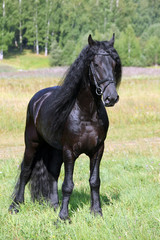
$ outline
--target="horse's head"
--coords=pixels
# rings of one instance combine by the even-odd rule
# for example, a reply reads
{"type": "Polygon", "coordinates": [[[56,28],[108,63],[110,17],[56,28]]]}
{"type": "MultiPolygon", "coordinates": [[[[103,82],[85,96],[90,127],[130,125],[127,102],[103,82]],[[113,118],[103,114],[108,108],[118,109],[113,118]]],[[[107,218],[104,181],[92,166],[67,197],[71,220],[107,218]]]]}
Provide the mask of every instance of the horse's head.
{"type": "Polygon", "coordinates": [[[110,51],[111,47],[113,50],[114,40],[114,33],[113,36],[111,40],[103,43],[102,47],[99,43],[101,42],[94,41],[91,36],[92,35],[89,35],[88,42],[90,46],[94,51],[94,56],[92,62],[91,60],[90,69],[90,73],[94,82],[94,84],[96,87],[96,94],[99,95],[103,95],[103,101],[105,106],[107,107],[114,106],[114,104],[118,102],[119,98],[116,88],[117,83],[116,82],[116,70],[115,72],[116,66],[116,62],[113,58],[110,51]],[[105,48],[105,43],[107,46],[107,48],[105,48]]]}

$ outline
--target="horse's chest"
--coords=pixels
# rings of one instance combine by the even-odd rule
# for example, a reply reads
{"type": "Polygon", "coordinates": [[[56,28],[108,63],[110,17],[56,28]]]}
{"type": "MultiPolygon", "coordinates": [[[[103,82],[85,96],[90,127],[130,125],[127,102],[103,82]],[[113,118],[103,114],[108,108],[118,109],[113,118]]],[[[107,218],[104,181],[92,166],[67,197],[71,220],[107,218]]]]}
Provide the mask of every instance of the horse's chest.
{"type": "Polygon", "coordinates": [[[80,133],[79,136],[80,140],[82,138],[86,141],[88,141],[96,138],[97,137],[101,138],[101,135],[103,140],[104,130],[103,125],[101,120],[100,120],[96,122],[86,121],[82,121],[79,126],[80,133]]]}
{"type": "Polygon", "coordinates": [[[79,135],[78,139],[81,144],[82,149],[92,150],[92,148],[94,148],[102,142],[103,142],[105,138],[105,134],[104,129],[102,123],[101,125],[99,120],[97,123],[93,122],[82,122],[80,125],[81,134],[79,135]]]}
{"type": "Polygon", "coordinates": [[[66,143],[65,142],[70,145],[71,149],[72,148],[76,155],[83,153],[90,154],[88,153],[93,152],[96,147],[103,142],[104,142],[106,136],[106,132],[103,121],[99,119],[97,115],[89,119],[82,115],[76,114],[75,113],[70,115],[68,121],[67,126],[68,126],[65,130],[64,136],[65,136],[64,140],[64,144],[66,143]]]}

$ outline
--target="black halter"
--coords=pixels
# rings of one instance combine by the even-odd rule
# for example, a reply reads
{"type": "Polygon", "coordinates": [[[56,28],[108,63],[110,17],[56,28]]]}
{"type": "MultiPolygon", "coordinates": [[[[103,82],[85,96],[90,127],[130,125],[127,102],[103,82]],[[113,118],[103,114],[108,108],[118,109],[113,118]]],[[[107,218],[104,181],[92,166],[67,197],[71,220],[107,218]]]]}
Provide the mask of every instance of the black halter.
{"type": "MultiPolygon", "coordinates": [[[[93,63],[92,61],[90,65],[90,70],[92,74],[96,88],[96,94],[100,96],[101,96],[103,92],[102,93],[102,88],[99,86],[105,82],[109,82],[108,83],[105,87],[105,88],[108,87],[109,84],[114,83],[115,83],[113,78],[111,79],[105,78],[107,79],[100,80],[96,75],[93,63]],[[98,83],[95,77],[96,76],[98,80],[98,83]]],[[[110,53],[108,52],[104,52],[106,53],[97,53],[94,55],[99,55],[110,56],[110,53]]]]}

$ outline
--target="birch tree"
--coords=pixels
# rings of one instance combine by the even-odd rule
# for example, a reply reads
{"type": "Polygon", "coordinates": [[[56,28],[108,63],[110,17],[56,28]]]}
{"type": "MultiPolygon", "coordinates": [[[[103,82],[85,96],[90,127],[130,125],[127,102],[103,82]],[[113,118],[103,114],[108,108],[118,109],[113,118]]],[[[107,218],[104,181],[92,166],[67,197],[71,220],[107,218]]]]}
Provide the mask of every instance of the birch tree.
{"type": "Polygon", "coordinates": [[[3,56],[4,46],[4,30],[5,16],[5,0],[3,0],[2,7],[2,16],[1,31],[1,45],[0,56],[0,60],[3,60],[3,56]]]}
{"type": "Polygon", "coordinates": [[[24,3],[23,5],[25,9],[25,32],[23,36],[27,41],[27,44],[29,48],[34,49],[32,50],[38,54],[39,54],[39,36],[38,19],[38,0],[27,0],[29,1],[24,1],[24,3]]]}
{"type": "Polygon", "coordinates": [[[35,0],[35,15],[34,19],[35,25],[35,35],[36,37],[35,41],[36,47],[36,53],[38,56],[39,52],[39,47],[38,32],[38,0],[35,0]]]}
{"type": "Polygon", "coordinates": [[[49,55],[48,54],[48,49],[49,35],[50,21],[50,11],[49,4],[49,0],[46,0],[46,20],[45,25],[46,29],[45,34],[45,56],[49,55]]]}
{"type": "Polygon", "coordinates": [[[22,0],[19,0],[19,40],[20,48],[20,52],[22,52],[22,44],[23,40],[22,35],[22,0]]]}

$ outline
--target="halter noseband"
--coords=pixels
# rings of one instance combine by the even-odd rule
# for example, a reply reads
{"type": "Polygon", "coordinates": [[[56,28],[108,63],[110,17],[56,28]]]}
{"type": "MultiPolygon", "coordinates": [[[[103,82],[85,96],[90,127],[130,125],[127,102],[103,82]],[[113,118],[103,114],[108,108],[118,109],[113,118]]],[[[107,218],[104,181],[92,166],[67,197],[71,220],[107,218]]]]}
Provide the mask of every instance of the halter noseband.
{"type": "MultiPolygon", "coordinates": [[[[114,83],[114,79],[113,78],[111,79],[105,78],[107,79],[100,80],[98,77],[97,75],[97,77],[99,81],[97,82],[95,78],[96,75],[94,67],[93,62],[91,62],[90,67],[91,72],[93,77],[96,88],[96,94],[100,96],[101,96],[103,92],[102,93],[102,88],[99,86],[105,82],[109,82],[108,83],[105,87],[105,88],[108,87],[109,84],[114,83]]],[[[110,56],[110,53],[106,53],[108,52],[104,53],[97,53],[94,55],[99,55],[110,56]]]]}

